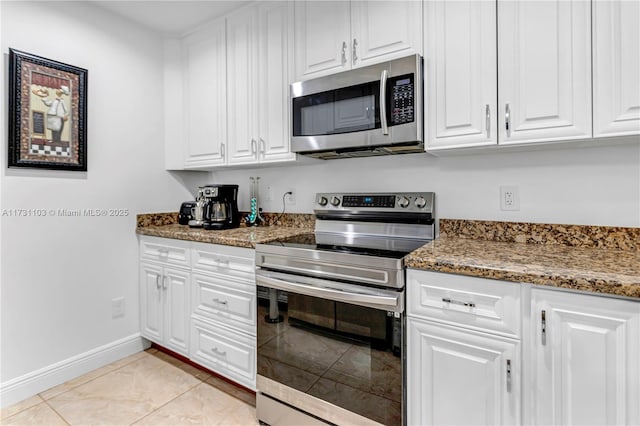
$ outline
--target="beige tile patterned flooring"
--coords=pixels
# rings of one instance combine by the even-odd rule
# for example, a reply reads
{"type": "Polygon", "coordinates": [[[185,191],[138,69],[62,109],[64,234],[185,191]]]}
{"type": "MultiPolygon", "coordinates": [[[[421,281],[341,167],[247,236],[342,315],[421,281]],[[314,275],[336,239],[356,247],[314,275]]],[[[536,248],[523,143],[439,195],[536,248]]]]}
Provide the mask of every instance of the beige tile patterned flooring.
{"type": "Polygon", "coordinates": [[[33,397],[2,410],[0,420],[2,425],[158,425],[258,425],[255,416],[255,395],[164,353],[152,348],[103,367],[43,392],[33,397]]]}

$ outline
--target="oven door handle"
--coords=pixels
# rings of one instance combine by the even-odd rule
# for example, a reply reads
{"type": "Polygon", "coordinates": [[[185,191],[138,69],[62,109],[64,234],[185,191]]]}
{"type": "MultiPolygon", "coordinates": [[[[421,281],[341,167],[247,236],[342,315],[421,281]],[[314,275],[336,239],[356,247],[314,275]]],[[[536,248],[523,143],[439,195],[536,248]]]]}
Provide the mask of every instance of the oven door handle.
{"type": "Polygon", "coordinates": [[[398,295],[390,296],[384,296],[362,293],[357,293],[334,288],[322,287],[316,285],[285,280],[263,275],[257,274],[256,279],[257,285],[316,297],[329,299],[340,302],[351,303],[381,309],[400,312],[403,312],[403,304],[398,295]]]}

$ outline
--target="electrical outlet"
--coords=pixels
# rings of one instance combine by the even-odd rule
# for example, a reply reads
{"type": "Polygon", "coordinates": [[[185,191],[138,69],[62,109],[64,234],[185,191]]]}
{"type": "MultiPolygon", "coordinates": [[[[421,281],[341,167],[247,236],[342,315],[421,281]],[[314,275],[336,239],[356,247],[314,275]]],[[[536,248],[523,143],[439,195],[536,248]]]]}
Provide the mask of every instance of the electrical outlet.
{"type": "Polygon", "coordinates": [[[267,185],[269,186],[266,186],[264,201],[272,201],[274,197],[273,195],[274,193],[273,188],[271,185],[267,185]]]}
{"type": "Polygon", "coordinates": [[[124,317],[125,313],[125,301],[123,297],[120,297],[112,299],[112,318],[124,317]]]}
{"type": "Polygon", "coordinates": [[[504,211],[520,211],[520,204],[518,188],[517,186],[500,186],[500,209],[504,211]]]}
{"type": "Polygon", "coordinates": [[[296,203],[296,192],[294,188],[285,189],[288,194],[285,195],[285,203],[289,205],[295,205],[296,203]]]}

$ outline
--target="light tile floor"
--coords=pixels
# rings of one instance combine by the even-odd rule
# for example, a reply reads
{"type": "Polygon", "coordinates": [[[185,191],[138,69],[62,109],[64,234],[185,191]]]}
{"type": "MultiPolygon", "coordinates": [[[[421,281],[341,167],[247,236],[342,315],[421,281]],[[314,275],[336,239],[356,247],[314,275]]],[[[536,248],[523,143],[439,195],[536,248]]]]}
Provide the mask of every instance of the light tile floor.
{"type": "Polygon", "coordinates": [[[0,420],[2,425],[173,425],[228,425],[233,426],[258,425],[255,416],[255,395],[155,349],[150,349],[113,363],[43,392],[33,397],[2,410],[0,420]]]}

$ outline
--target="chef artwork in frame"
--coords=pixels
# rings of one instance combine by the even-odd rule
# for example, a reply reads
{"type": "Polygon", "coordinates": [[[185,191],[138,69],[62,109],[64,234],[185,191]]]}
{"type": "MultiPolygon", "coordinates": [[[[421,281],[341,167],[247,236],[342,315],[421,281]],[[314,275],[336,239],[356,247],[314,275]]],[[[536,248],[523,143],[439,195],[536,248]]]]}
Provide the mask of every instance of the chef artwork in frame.
{"type": "Polygon", "coordinates": [[[86,124],[86,102],[87,70],[9,48],[9,167],[23,167],[62,170],[87,171],[86,124]]]}

